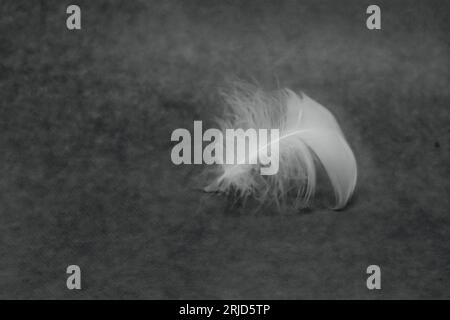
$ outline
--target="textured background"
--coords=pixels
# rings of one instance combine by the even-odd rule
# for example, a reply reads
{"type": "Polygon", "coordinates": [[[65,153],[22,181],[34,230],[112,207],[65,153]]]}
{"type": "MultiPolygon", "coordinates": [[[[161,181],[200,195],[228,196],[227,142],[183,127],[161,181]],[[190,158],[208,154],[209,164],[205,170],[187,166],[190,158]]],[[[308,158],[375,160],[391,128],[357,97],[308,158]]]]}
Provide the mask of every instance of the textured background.
{"type": "Polygon", "coordinates": [[[366,8],[373,1],[75,1],[82,9],[82,31],[67,31],[65,9],[73,1],[0,1],[0,298],[288,298],[352,298],[375,299],[408,298],[450,298],[449,133],[449,1],[376,1],[382,8],[382,31],[370,31],[365,28],[366,8]],[[213,115],[221,114],[216,92],[230,76],[252,79],[268,87],[286,86],[306,93],[333,110],[355,152],[359,166],[359,179],[355,198],[347,209],[336,213],[318,205],[305,212],[286,214],[233,206],[222,196],[204,194],[197,189],[199,166],[174,166],[170,160],[170,133],[177,127],[192,127],[193,120],[209,121],[213,115]],[[365,268],[372,263],[382,266],[382,291],[367,291],[365,268]],[[82,291],[67,291],[65,268],[70,264],[79,264],[82,270],[82,291]]]}

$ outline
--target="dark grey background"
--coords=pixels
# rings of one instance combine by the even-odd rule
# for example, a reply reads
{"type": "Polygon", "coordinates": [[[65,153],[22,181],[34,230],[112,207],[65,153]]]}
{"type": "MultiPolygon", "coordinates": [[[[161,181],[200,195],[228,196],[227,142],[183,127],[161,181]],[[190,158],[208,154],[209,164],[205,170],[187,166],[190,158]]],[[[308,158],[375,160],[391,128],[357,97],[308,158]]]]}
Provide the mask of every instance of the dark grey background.
{"type": "Polygon", "coordinates": [[[276,299],[319,298],[450,298],[449,133],[449,1],[75,1],[82,8],[82,31],[67,31],[65,9],[73,1],[0,1],[0,298],[272,298],[276,299]],[[355,197],[349,207],[336,213],[318,205],[298,214],[281,214],[268,209],[257,212],[250,207],[232,207],[225,197],[204,194],[198,190],[200,166],[174,166],[170,160],[170,133],[177,127],[191,128],[194,119],[208,121],[221,110],[216,92],[230,76],[252,79],[270,88],[284,86],[303,91],[328,107],[335,113],[356,155],[359,167],[359,179],[355,197]],[[370,263],[382,266],[382,291],[367,291],[365,270],[370,263]],[[382,8],[382,31],[368,31],[365,26],[367,5],[375,3],[382,8]],[[70,264],[78,264],[82,270],[82,291],[67,291],[65,269],[70,264]]]}

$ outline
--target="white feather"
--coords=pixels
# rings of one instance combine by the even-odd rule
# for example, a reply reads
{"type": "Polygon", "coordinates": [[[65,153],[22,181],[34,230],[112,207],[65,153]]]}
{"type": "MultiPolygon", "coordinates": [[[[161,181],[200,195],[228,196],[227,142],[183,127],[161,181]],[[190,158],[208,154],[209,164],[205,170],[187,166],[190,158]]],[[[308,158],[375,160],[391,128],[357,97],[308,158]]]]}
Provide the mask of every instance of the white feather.
{"type": "MultiPolygon", "coordinates": [[[[206,192],[216,191],[228,193],[233,192],[239,197],[253,196],[262,202],[274,202],[278,205],[292,199],[294,206],[304,206],[315,192],[316,186],[316,161],[320,162],[328,175],[335,194],[336,202],[335,209],[343,208],[350,198],[355,188],[357,176],[357,168],[354,155],[333,115],[324,107],[304,94],[299,95],[288,89],[280,90],[276,92],[265,92],[248,84],[238,83],[231,91],[224,94],[226,104],[230,110],[226,119],[219,122],[223,131],[228,128],[257,129],[280,129],[279,141],[272,141],[268,144],[279,143],[279,171],[276,175],[261,176],[258,169],[260,164],[253,165],[241,164],[230,165],[226,164],[220,165],[220,174],[212,184],[205,188],[206,192]]],[[[249,157],[255,157],[262,154],[262,150],[258,148],[258,153],[249,157]]]]}

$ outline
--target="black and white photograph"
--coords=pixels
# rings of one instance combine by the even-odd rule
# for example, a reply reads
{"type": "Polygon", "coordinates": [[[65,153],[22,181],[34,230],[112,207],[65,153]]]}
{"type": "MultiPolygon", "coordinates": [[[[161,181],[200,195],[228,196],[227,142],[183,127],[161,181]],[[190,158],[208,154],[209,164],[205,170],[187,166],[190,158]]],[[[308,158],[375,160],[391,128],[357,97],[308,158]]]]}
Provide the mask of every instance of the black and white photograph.
{"type": "Polygon", "coordinates": [[[175,300],[179,303],[169,311],[179,318],[261,318],[275,311],[275,300],[450,300],[450,1],[286,0],[35,0],[0,0],[0,300],[175,300]],[[222,301],[220,309],[207,301],[222,301]]]}

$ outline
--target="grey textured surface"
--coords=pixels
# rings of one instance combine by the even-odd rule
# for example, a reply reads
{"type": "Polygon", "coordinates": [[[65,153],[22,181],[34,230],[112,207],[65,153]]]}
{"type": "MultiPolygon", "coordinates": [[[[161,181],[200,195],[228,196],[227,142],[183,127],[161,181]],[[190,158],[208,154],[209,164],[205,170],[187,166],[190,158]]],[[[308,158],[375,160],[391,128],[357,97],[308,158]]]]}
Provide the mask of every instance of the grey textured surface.
{"type": "Polygon", "coordinates": [[[65,1],[0,1],[0,298],[30,299],[127,298],[171,299],[188,298],[344,298],[381,299],[404,298],[450,298],[449,134],[449,1],[376,1],[382,8],[382,31],[370,31],[365,28],[367,1],[76,1],[82,10],[82,31],[70,32],[65,28],[65,1]],[[360,172],[356,195],[348,209],[334,213],[318,205],[305,213],[287,214],[231,206],[226,198],[204,194],[197,190],[199,166],[174,166],[170,161],[170,133],[177,127],[191,127],[194,119],[207,121],[220,112],[216,91],[230,75],[254,79],[267,86],[284,86],[304,91],[335,112],[355,152],[360,172]],[[382,269],[382,290],[374,292],[365,289],[366,266],[377,263],[382,269]],[[65,268],[72,263],[82,267],[82,291],[67,291],[65,268]]]}

